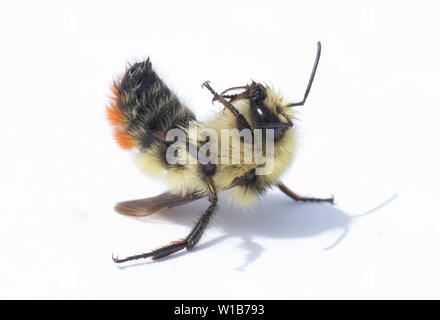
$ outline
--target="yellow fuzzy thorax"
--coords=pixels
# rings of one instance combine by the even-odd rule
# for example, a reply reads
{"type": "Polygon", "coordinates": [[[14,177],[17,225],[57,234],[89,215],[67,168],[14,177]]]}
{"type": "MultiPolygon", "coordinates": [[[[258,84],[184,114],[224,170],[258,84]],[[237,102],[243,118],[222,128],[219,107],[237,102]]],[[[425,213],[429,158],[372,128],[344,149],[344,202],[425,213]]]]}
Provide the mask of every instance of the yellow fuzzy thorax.
{"type": "MultiPolygon", "coordinates": [[[[137,153],[136,162],[143,172],[151,176],[162,178],[168,185],[171,193],[183,196],[197,192],[206,193],[207,184],[198,164],[184,164],[183,167],[165,169],[158,148],[154,146],[145,151],[137,153]]],[[[296,150],[296,140],[295,127],[284,132],[283,136],[274,144],[274,157],[266,159],[266,165],[273,166],[273,170],[270,174],[257,176],[266,184],[274,184],[278,182],[281,176],[291,164],[296,150]]],[[[245,146],[243,142],[239,140],[240,148],[240,164],[224,163],[219,157],[216,172],[212,178],[217,191],[219,192],[228,188],[235,179],[243,176],[260,165],[253,158],[251,163],[243,163],[245,146]]],[[[220,154],[222,129],[237,129],[236,118],[229,110],[224,109],[214,117],[197,125],[199,133],[207,129],[215,131],[219,137],[218,146],[218,158],[220,154]]],[[[285,118],[279,114],[277,110],[281,110],[291,119],[294,115],[294,110],[288,107],[286,103],[276,94],[272,88],[266,87],[266,94],[265,105],[275,114],[279,115],[280,122],[286,122],[285,118]]],[[[259,194],[255,192],[251,192],[245,187],[240,186],[234,188],[230,194],[234,202],[243,205],[249,204],[258,198],[259,194]]],[[[245,117],[253,128],[250,106],[247,100],[239,100],[233,103],[236,109],[245,117]]],[[[185,150],[181,153],[188,159],[191,155],[185,150]]],[[[197,145],[197,141],[188,135],[190,142],[197,145]]]]}

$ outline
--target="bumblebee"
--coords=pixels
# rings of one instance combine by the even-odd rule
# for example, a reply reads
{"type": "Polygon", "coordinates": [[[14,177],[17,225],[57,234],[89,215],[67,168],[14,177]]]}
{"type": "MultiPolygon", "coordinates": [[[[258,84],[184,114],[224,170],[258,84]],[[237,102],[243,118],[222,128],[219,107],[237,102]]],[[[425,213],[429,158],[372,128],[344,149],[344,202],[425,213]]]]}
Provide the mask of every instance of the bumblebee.
{"type": "MultiPolygon", "coordinates": [[[[233,87],[217,93],[208,81],[201,86],[207,88],[213,96],[213,100],[222,104],[225,108],[211,119],[197,124],[197,132],[212,131],[220,136],[226,130],[233,130],[250,133],[252,140],[247,142],[239,136],[240,156],[238,163],[227,161],[219,161],[219,152],[213,152],[214,156],[208,161],[200,161],[197,156],[202,147],[202,142],[206,142],[198,132],[195,138],[190,136],[190,123],[196,121],[196,115],[181,102],[175,93],[171,91],[153,69],[150,59],[130,65],[121,78],[113,83],[111,101],[107,108],[107,117],[114,130],[114,137],[121,148],[136,151],[135,162],[147,175],[163,179],[169,187],[169,191],[155,197],[118,203],[115,207],[116,212],[134,216],[143,216],[169,208],[185,204],[207,196],[210,204],[187,237],[150,252],[132,256],[121,259],[113,257],[114,262],[119,263],[144,258],[159,259],[184,249],[191,250],[199,241],[216,212],[219,192],[232,189],[231,195],[235,201],[241,204],[249,204],[256,200],[270,188],[276,187],[295,201],[327,202],[333,204],[333,198],[309,198],[298,195],[280,181],[280,177],[290,165],[294,157],[297,144],[293,120],[295,113],[294,107],[304,105],[311,89],[321,54],[321,45],[318,41],[316,56],[311,75],[302,101],[295,103],[284,102],[271,87],[253,81],[245,86],[233,87]],[[245,148],[255,149],[256,134],[268,138],[269,132],[272,139],[272,157],[268,157],[268,143],[262,143],[262,150],[265,155],[265,165],[272,169],[266,174],[257,174],[262,165],[253,155],[248,162],[243,160],[245,148]],[[167,133],[177,129],[187,134],[185,141],[178,143],[167,138],[167,133]],[[179,154],[194,161],[169,162],[170,149],[172,154],[179,154]]],[[[219,151],[222,147],[217,145],[214,151],[219,151]]],[[[232,149],[228,147],[227,152],[230,157],[232,149]]]]}

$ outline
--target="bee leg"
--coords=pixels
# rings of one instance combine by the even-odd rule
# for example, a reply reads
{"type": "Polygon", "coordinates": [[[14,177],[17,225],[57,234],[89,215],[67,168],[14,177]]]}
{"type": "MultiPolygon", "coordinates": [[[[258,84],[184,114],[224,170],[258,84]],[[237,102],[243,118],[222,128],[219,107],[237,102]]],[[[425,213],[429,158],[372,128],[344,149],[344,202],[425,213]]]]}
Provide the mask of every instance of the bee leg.
{"type": "Polygon", "coordinates": [[[244,116],[233,106],[231,102],[227,100],[221,95],[215,92],[215,91],[210,85],[209,81],[205,81],[202,85],[202,87],[206,87],[214,96],[213,101],[217,100],[217,101],[221,102],[224,106],[226,108],[231,111],[234,116],[236,117],[237,121],[238,128],[239,130],[248,129],[252,131],[251,127],[244,116]]]}
{"type": "Polygon", "coordinates": [[[221,96],[211,87],[210,82],[208,79],[207,81],[203,82],[201,86],[202,86],[202,88],[204,87],[208,89],[214,97],[212,101],[213,102],[219,97],[221,96]]]}
{"type": "Polygon", "coordinates": [[[189,250],[193,249],[198,242],[202,236],[208,225],[211,220],[212,216],[214,215],[217,204],[217,198],[215,195],[215,199],[210,199],[211,204],[210,205],[199,220],[196,225],[186,239],[186,249],[189,250]]]}
{"type": "Polygon", "coordinates": [[[279,183],[278,184],[278,188],[284,193],[291,198],[296,201],[309,202],[327,202],[331,204],[334,204],[334,198],[333,196],[329,198],[322,198],[304,197],[297,194],[291,190],[281,182],[279,183]]]}
{"type": "Polygon", "coordinates": [[[213,186],[211,180],[208,184],[209,190],[209,197],[210,205],[203,214],[187,238],[183,240],[175,241],[170,244],[150,252],[137,255],[130,256],[123,259],[120,259],[112,257],[113,261],[116,263],[122,263],[128,261],[146,258],[150,257],[154,260],[162,258],[179,251],[185,249],[189,250],[193,249],[198,242],[202,236],[215,212],[217,204],[217,195],[213,186]]]}
{"type": "Polygon", "coordinates": [[[224,90],[221,94],[220,92],[220,96],[230,99],[231,102],[244,97],[243,94],[245,92],[250,89],[248,85],[245,86],[231,87],[231,88],[224,90]],[[236,94],[231,95],[227,95],[225,94],[229,91],[237,90],[240,90],[241,89],[245,90],[244,92],[236,94]]]}

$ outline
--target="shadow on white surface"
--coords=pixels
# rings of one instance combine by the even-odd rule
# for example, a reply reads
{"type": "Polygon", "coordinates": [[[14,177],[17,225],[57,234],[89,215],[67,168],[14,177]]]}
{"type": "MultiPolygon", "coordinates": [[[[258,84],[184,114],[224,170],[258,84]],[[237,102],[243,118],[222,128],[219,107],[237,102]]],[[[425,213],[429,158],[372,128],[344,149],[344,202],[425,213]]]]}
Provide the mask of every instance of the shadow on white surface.
{"type": "MultiPolygon", "coordinates": [[[[220,199],[220,207],[213,225],[223,231],[224,235],[205,242],[201,241],[192,251],[198,251],[217,244],[231,237],[236,237],[243,240],[241,246],[246,252],[246,262],[236,270],[243,270],[260,257],[264,249],[261,245],[254,241],[254,237],[262,237],[280,239],[289,239],[307,237],[312,237],[331,230],[341,230],[341,235],[322,250],[330,250],[339,244],[347,235],[354,219],[374,213],[397,198],[397,194],[364,213],[352,217],[333,205],[317,203],[303,203],[295,202],[281,194],[279,195],[272,195],[258,202],[252,209],[245,211],[239,208],[227,207],[224,199],[220,199]]],[[[208,205],[208,200],[199,200],[192,203],[165,211],[155,215],[136,219],[145,222],[154,223],[159,221],[187,226],[191,228],[208,205]]],[[[155,262],[150,260],[119,266],[123,269],[140,265],[159,262],[177,258],[187,251],[182,251],[155,262]]]]}

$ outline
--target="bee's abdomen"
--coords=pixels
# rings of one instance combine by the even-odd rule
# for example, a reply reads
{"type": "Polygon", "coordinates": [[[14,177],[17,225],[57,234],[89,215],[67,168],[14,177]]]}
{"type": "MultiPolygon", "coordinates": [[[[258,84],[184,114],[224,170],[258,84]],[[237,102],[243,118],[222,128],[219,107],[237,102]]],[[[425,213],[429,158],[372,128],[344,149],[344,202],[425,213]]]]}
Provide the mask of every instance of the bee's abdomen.
{"type": "Polygon", "coordinates": [[[113,95],[111,103],[107,106],[107,115],[108,119],[115,129],[114,134],[116,140],[122,149],[129,149],[136,147],[141,150],[148,149],[153,143],[163,141],[169,129],[187,127],[190,120],[195,120],[194,114],[180,102],[176,95],[171,91],[152,69],[150,61],[146,61],[134,64],[127,70],[120,81],[113,83],[112,90],[113,95]]]}

